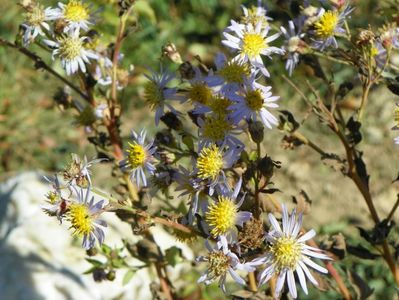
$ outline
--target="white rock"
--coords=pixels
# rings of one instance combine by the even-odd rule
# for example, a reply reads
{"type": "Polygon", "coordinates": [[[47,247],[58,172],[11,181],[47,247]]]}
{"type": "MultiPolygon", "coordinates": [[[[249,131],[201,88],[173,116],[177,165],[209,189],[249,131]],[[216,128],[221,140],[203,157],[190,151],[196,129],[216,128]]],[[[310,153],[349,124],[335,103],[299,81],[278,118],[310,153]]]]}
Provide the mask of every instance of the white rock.
{"type": "MultiPolygon", "coordinates": [[[[32,172],[19,175],[0,185],[0,299],[5,300],[39,300],[47,299],[56,300],[79,299],[85,300],[110,299],[152,299],[149,287],[150,281],[157,280],[153,271],[144,269],[137,272],[128,285],[122,286],[122,281],[125,270],[118,271],[116,280],[112,282],[106,281],[99,283],[94,282],[91,275],[81,275],[91,266],[84,260],[85,252],[80,246],[80,241],[73,240],[66,224],[60,225],[56,219],[48,217],[39,206],[43,204],[44,196],[50,189],[49,185],[42,179],[42,174],[32,172]]],[[[138,241],[141,237],[133,236],[129,225],[120,221],[114,214],[108,213],[103,217],[108,224],[105,241],[110,247],[122,246],[122,238],[132,242],[138,241]]],[[[159,246],[164,250],[172,246],[176,246],[182,249],[184,256],[189,260],[193,260],[193,253],[187,246],[175,241],[174,237],[159,227],[153,227],[151,230],[159,246]]],[[[175,274],[170,274],[172,279],[177,278],[179,272],[183,266],[178,266],[171,270],[175,274]]],[[[132,261],[138,265],[142,265],[141,261],[132,261]]]]}

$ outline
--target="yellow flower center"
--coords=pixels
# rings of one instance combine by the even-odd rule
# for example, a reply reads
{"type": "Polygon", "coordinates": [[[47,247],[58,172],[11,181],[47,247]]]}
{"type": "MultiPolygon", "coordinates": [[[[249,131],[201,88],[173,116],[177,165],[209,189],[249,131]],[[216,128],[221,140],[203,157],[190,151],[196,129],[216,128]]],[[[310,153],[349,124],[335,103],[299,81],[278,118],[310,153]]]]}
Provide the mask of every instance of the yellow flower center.
{"type": "Polygon", "coordinates": [[[370,47],[370,57],[374,57],[374,56],[378,55],[378,48],[373,45],[370,47]]]}
{"type": "Polygon", "coordinates": [[[233,103],[227,98],[226,98],[218,96],[216,98],[215,96],[209,104],[209,106],[214,113],[220,115],[225,115],[229,112],[228,109],[228,107],[233,103]]]}
{"type": "Polygon", "coordinates": [[[261,91],[257,89],[258,90],[248,91],[245,96],[245,100],[249,108],[254,111],[259,111],[263,106],[263,99],[261,91]]]}
{"type": "Polygon", "coordinates": [[[212,97],[212,92],[210,88],[206,85],[201,83],[202,84],[193,84],[188,93],[188,98],[192,101],[200,103],[204,105],[207,105],[210,101],[212,97]]]}
{"type": "Polygon", "coordinates": [[[226,82],[233,83],[231,82],[238,83],[243,83],[245,77],[249,76],[250,72],[249,68],[247,64],[240,63],[236,61],[231,61],[233,62],[227,62],[225,66],[221,69],[218,72],[219,75],[224,78],[226,82]]]}
{"type": "Polygon", "coordinates": [[[301,245],[294,239],[290,237],[284,237],[284,236],[277,239],[275,243],[271,246],[270,251],[273,255],[273,261],[278,271],[284,268],[295,269],[296,266],[301,257],[301,245]]]}
{"type": "Polygon", "coordinates": [[[72,60],[80,56],[81,55],[81,51],[84,49],[82,40],[78,37],[75,37],[65,36],[59,39],[59,53],[60,57],[61,57],[68,60],[72,60]]]}
{"type": "Polygon", "coordinates": [[[129,144],[130,149],[127,150],[128,154],[128,161],[130,166],[134,169],[138,167],[143,166],[146,159],[146,152],[143,146],[136,143],[133,144],[129,142],[128,144],[129,144]]]}
{"type": "Polygon", "coordinates": [[[215,142],[220,141],[224,139],[228,131],[232,130],[232,126],[230,123],[226,118],[224,114],[220,115],[208,116],[205,120],[204,126],[203,129],[203,134],[205,137],[210,139],[215,142]]]}
{"type": "Polygon", "coordinates": [[[315,32],[317,36],[325,39],[334,35],[334,32],[339,20],[338,12],[336,11],[326,11],[314,25],[315,27],[315,32]]]}
{"type": "Polygon", "coordinates": [[[87,4],[83,4],[81,1],[71,0],[65,7],[64,13],[65,19],[69,20],[67,21],[78,22],[88,20],[90,15],[88,6],[87,4]]]}
{"type": "Polygon", "coordinates": [[[39,6],[34,6],[31,11],[27,12],[26,15],[27,22],[29,25],[36,26],[40,26],[43,21],[44,23],[45,19],[45,13],[43,9],[43,7],[38,5],[39,6]]]}
{"type": "Polygon", "coordinates": [[[225,233],[234,226],[236,220],[237,212],[237,208],[234,202],[229,198],[223,196],[219,196],[218,201],[211,204],[210,205],[206,214],[206,222],[212,227],[211,234],[215,237],[225,233]]]}
{"type": "Polygon", "coordinates": [[[144,86],[144,98],[145,100],[149,105],[151,109],[154,109],[160,105],[164,99],[163,92],[156,83],[152,81],[148,81],[144,86]]]}
{"type": "Polygon", "coordinates": [[[211,279],[216,278],[225,274],[228,270],[230,263],[230,258],[221,251],[215,251],[208,254],[208,275],[211,279]]]}
{"type": "Polygon", "coordinates": [[[71,228],[75,229],[74,235],[75,234],[82,236],[81,235],[89,234],[93,229],[92,218],[86,205],[74,203],[69,206],[68,216],[68,220],[69,220],[71,224],[71,228]]]}
{"type": "Polygon", "coordinates": [[[250,58],[254,58],[259,55],[261,54],[262,50],[264,50],[267,46],[264,37],[257,33],[245,33],[243,39],[242,52],[245,54],[250,58]]]}
{"type": "Polygon", "coordinates": [[[48,200],[50,204],[55,204],[56,201],[58,197],[57,193],[53,191],[51,191],[47,193],[46,197],[48,200]]]}
{"type": "Polygon", "coordinates": [[[198,170],[198,177],[202,179],[216,179],[223,167],[223,158],[222,154],[217,146],[213,144],[212,146],[206,147],[203,148],[197,160],[196,166],[198,170]]]}

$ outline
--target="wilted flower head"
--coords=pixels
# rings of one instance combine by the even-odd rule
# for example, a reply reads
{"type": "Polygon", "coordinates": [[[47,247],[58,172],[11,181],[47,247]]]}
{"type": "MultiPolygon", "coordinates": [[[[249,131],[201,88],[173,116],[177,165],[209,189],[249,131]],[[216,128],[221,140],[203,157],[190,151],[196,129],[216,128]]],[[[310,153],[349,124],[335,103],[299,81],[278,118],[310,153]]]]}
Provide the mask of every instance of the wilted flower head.
{"type": "Polygon", "coordinates": [[[95,164],[107,159],[96,159],[88,161],[85,155],[83,162],[79,157],[79,156],[75,154],[71,154],[71,160],[67,166],[64,170],[63,175],[65,180],[67,181],[68,185],[77,185],[81,187],[86,187],[91,184],[91,176],[90,167],[95,164]]]}
{"type": "Polygon", "coordinates": [[[205,244],[209,252],[207,256],[201,256],[197,257],[196,261],[201,262],[206,262],[208,266],[206,272],[198,279],[198,283],[204,282],[207,285],[212,283],[213,281],[218,280],[219,284],[224,293],[226,292],[225,285],[225,280],[228,273],[238,284],[245,285],[245,280],[237,274],[236,270],[243,270],[249,272],[255,271],[255,264],[250,263],[240,263],[240,261],[236,254],[230,251],[229,249],[227,240],[225,236],[222,235],[218,237],[218,241],[214,248],[212,248],[207,240],[205,244]]]}
{"type": "Polygon", "coordinates": [[[145,141],[146,133],[143,129],[138,136],[135,131],[132,131],[133,142],[128,143],[129,147],[126,151],[127,158],[120,162],[120,167],[125,170],[131,173],[130,177],[132,181],[136,182],[137,186],[147,186],[147,179],[145,173],[145,171],[152,175],[156,169],[153,164],[154,158],[154,154],[156,150],[156,146],[153,146],[153,140],[146,145],[145,146],[145,141]]]}
{"type": "Polygon", "coordinates": [[[326,269],[313,262],[310,258],[330,259],[327,255],[323,254],[319,249],[309,246],[305,242],[314,237],[316,233],[313,229],[304,234],[300,234],[302,223],[302,214],[297,215],[295,210],[289,215],[285,206],[283,204],[282,209],[282,221],[283,229],[273,215],[269,213],[269,220],[271,225],[271,229],[266,235],[266,239],[269,243],[269,250],[266,256],[256,259],[265,261],[266,267],[258,276],[259,284],[264,284],[274,276],[277,276],[275,295],[278,297],[282,291],[285,281],[287,281],[290,294],[294,298],[298,297],[295,282],[294,271],[297,275],[301,286],[305,293],[308,293],[306,282],[306,277],[315,285],[319,285],[309,270],[309,267],[323,273],[328,273],[326,269]]]}
{"type": "Polygon", "coordinates": [[[103,243],[105,234],[102,228],[107,226],[106,222],[98,218],[104,210],[103,208],[104,200],[99,201],[95,204],[94,200],[94,196],[90,196],[90,188],[85,189],[81,188],[74,188],[77,199],[69,204],[66,219],[71,223],[70,229],[74,230],[73,234],[83,237],[82,247],[86,249],[94,247],[96,238],[101,245],[103,243]]]}
{"type": "Polygon", "coordinates": [[[241,23],[244,24],[253,24],[253,26],[255,26],[259,23],[261,24],[262,28],[266,28],[269,24],[268,20],[269,21],[273,19],[269,17],[265,14],[267,14],[267,10],[261,5],[261,1],[258,1],[258,5],[248,8],[243,5],[241,5],[241,6],[243,10],[244,16],[241,17],[241,23]]]}
{"type": "Polygon", "coordinates": [[[219,195],[217,201],[212,202],[208,207],[206,214],[205,219],[207,223],[211,228],[211,234],[215,237],[222,235],[227,234],[232,231],[235,227],[235,225],[243,226],[243,223],[249,221],[252,215],[252,213],[245,211],[238,211],[243,202],[245,197],[245,194],[237,203],[237,198],[240,191],[242,182],[242,178],[240,178],[237,183],[233,190],[230,190],[225,193],[225,195],[219,195]]]}
{"type": "Polygon", "coordinates": [[[47,21],[54,20],[56,17],[56,12],[53,8],[48,8],[44,9],[42,5],[36,4],[27,8],[27,12],[25,14],[25,21],[21,26],[25,29],[23,39],[25,45],[30,43],[39,35],[45,35],[42,29],[43,28],[48,31],[50,30],[50,26],[48,25],[47,21]]]}
{"type": "Polygon", "coordinates": [[[259,69],[265,76],[269,77],[270,75],[264,64],[261,56],[264,55],[269,57],[273,54],[284,54],[284,50],[277,47],[269,46],[269,43],[273,41],[279,37],[279,33],[269,36],[267,36],[271,27],[268,26],[262,29],[262,23],[260,22],[255,25],[249,24],[243,25],[232,20],[229,28],[235,35],[235,36],[226,31],[223,34],[226,40],[221,40],[223,44],[238,53],[234,59],[250,63],[254,69],[259,69]]]}
{"type": "Polygon", "coordinates": [[[46,195],[47,201],[46,199],[46,204],[42,206],[43,211],[50,216],[56,216],[59,221],[62,222],[62,219],[67,211],[69,201],[62,196],[62,188],[59,181],[57,174],[56,173],[54,179],[50,179],[44,175],[44,179],[52,185],[53,190],[49,191],[46,195]]]}
{"type": "Polygon", "coordinates": [[[53,53],[53,59],[55,55],[61,59],[61,63],[67,74],[70,75],[76,73],[79,69],[83,72],[86,72],[86,68],[85,64],[89,64],[90,63],[89,59],[97,59],[98,55],[93,51],[85,47],[84,42],[87,37],[80,37],[78,31],[74,31],[67,35],[63,35],[57,38],[56,41],[45,40],[45,43],[52,48],[54,48],[53,53]]]}
{"type": "Polygon", "coordinates": [[[289,74],[291,76],[294,69],[299,61],[299,55],[301,48],[305,47],[305,43],[302,39],[305,34],[295,30],[294,22],[291,19],[288,23],[288,30],[283,27],[279,27],[285,38],[284,49],[287,54],[287,59],[285,67],[289,74]]]}

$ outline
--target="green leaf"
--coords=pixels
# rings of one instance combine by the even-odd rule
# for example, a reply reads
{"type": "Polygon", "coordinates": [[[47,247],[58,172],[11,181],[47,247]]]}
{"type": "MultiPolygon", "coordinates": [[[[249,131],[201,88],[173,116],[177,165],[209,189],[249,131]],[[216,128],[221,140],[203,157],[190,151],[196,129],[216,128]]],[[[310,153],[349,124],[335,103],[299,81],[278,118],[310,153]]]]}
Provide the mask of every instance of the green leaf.
{"type": "Polygon", "coordinates": [[[86,258],[86,262],[87,261],[95,267],[99,267],[103,266],[103,262],[96,260],[97,259],[86,258]]]}
{"type": "Polygon", "coordinates": [[[165,250],[165,257],[168,263],[173,267],[179,263],[183,261],[181,249],[175,246],[172,247],[165,250]]]}
{"type": "Polygon", "coordinates": [[[124,276],[122,282],[123,285],[126,285],[133,277],[136,272],[136,270],[131,269],[127,271],[124,276]]]}

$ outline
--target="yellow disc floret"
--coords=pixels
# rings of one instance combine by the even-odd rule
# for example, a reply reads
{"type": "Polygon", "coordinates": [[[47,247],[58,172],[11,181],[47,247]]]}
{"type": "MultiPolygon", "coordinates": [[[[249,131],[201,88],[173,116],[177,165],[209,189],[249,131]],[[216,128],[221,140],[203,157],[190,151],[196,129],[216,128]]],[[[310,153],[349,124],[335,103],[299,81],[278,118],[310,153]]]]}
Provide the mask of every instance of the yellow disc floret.
{"type": "Polygon", "coordinates": [[[74,203],[69,206],[68,216],[68,220],[69,220],[71,224],[71,228],[75,230],[74,234],[82,236],[82,235],[86,235],[92,232],[93,228],[92,218],[89,212],[89,210],[87,206],[83,204],[74,203]]]}
{"type": "Polygon", "coordinates": [[[72,0],[65,6],[64,11],[64,13],[65,19],[69,21],[76,22],[85,21],[89,19],[90,15],[88,5],[81,2],[81,1],[72,0]]]}
{"type": "Polygon", "coordinates": [[[242,53],[246,55],[250,58],[254,58],[259,55],[261,54],[262,50],[264,50],[267,46],[266,42],[264,38],[261,34],[257,33],[245,33],[243,37],[242,53]]]}
{"type": "Polygon", "coordinates": [[[230,111],[228,110],[229,106],[233,103],[227,98],[218,96],[216,98],[215,96],[209,104],[209,106],[214,113],[218,115],[221,115],[226,116],[230,111]]]}
{"type": "Polygon", "coordinates": [[[285,268],[295,269],[298,262],[301,258],[301,251],[302,249],[300,244],[294,238],[288,237],[283,236],[278,238],[272,246],[271,245],[270,251],[273,255],[273,262],[277,271],[285,268]]]}
{"type": "Polygon", "coordinates": [[[221,251],[215,251],[210,253],[207,257],[208,261],[208,277],[213,279],[219,277],[223,275],[227,272],[230,265],[230,257],[226,255],[221,251]]]}
{"type": "Polygon", "coordinates": [[[129,147],[131,147],[127,150],[128,156],[128,162],[131,168],[135,169],[136,168],[144,165],[147,155],[146,156],[146,151],[142,145],[135,143],[134,144],[129,142],[129,147]]]}
{"type": "Polygon", "coordinates": [[[197,160],[196,166],[198,170],[198,177],[202,179],[216,179],[219,174],[223,168],[223,158],[222,154],[217,146],[214,144],[208,147],[204,147],[201,151],[197,160]]]}
{"type": "Polygon", "coordinates": [[[215,142],[223,140],[228,132],[233,128],[230,122],[226,119],[225,115],[221,114],[222,115],[218,115],[208,116],[205,120],[203,129],[203,133],[204,137],[208,138],[215,142]]]}
{"type": "Polygon", "coordinates": [[[28,24],[34,26],[40,26],[45,20],[45,13],[42,6],[38,5],[35,5],[30,11],[26,13],[26,19],[28,24]]]}
{"type": "Polygon", "coordinates": [[[215,237],[225,233],[234,226],[236,221],[237,211],[237,207],[233,201],[229,198],[220,195],[217,202],[210,204],[208,211],[205,218],[207,223],[212,227],[211,234],[215,237]]]}
{"type": "Polygon", "coordinates": [[[249,108],[254,111],[258,111],[262,108],[264,103],[261,91],[259,89],[255,89],[257,90],[248,91],[245,96],[245,100],[249,108]]]}
{"type": "Polygon", "coordinates": [[[232,62],[227,62],[225,66],[219,70],[218,70],[217,74],[224,78],[225,81],[229,83],[243,83],[245,77],[248,77],[250,74],[250,70],[247,64],[241,63],[237,61],[230,61],[232,62]]]}
{"type": "Polygon", "coordinates": [[[314,26],[315,28],[315,32],[318,37],[326,39],[327,38],[333,36],[339,20],[339,16],[337,11],[326,11],[319,19],[319,20],[315,22],[314,26]]]}
{"type": "Polygon", "coordinates": [[[211,101],[212,97],[212,92],[211,90],[206,84],[202,83],[197,83],[192,85],[188,92],[188,97],[191,101],[200,103],[201,104],[206,105],[211,101]]]}
{"type": "Polygon", "coordinates": [[[161,104],[164,99],[163,91],[162,90],[156,83],[152,81],[149,81],[145,83],[144,88],[144,97],[145,101],[149,104],[150,108],[153,109],[157,107],[161,104]]]}
{"type": "Polygon", "coordinates": [[[60,57],[61,57],[68,60],[72,60],[80,56],[83,49],[83,41],[78,37],[66,36],[59,38],[59,53],[60,57]]]}

